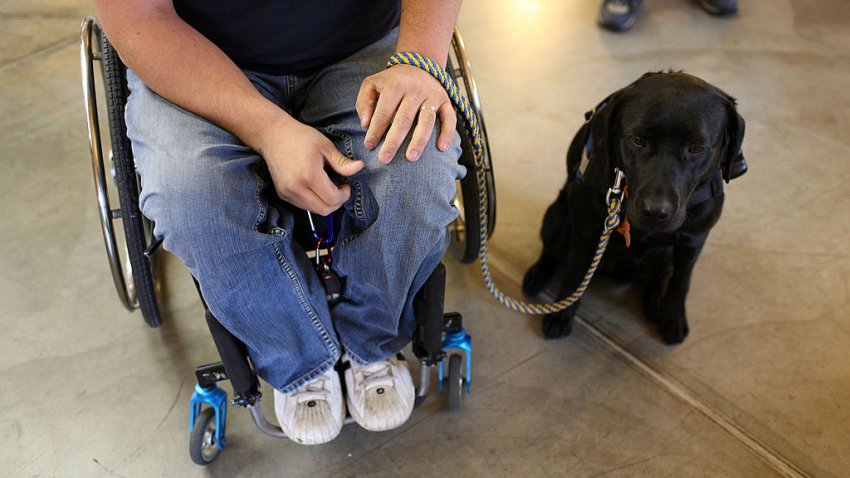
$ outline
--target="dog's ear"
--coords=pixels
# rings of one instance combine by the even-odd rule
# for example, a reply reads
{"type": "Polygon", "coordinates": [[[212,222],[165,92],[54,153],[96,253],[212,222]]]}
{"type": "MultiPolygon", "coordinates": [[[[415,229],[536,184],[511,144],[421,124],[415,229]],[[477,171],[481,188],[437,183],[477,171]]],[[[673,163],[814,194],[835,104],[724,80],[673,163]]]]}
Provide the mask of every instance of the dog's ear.
{"type": "Polygon", "coordinates": [[[723,178],[727,183],[747,172],[748,167],[741,149],[745,131],[745,121],[741,115],[737,111],[735,99],[730,96],[723,94],[727,102],[727,121],[725,145],[720,167],[722,172],[723,178]]]}
{"type": "Polygon", "coordinates": [[[592,143],[592,159],[584,172],[585,182],[596,187],[607,188],[612,184],[614,173],[614,167],[621,167],[621,163],[616,156],[618,152],[618,133],[619,125],[617,117],[623,95],[623,90],[619,90],[610,96],[599,105],[589,120],[590,135],[592,143]]]}

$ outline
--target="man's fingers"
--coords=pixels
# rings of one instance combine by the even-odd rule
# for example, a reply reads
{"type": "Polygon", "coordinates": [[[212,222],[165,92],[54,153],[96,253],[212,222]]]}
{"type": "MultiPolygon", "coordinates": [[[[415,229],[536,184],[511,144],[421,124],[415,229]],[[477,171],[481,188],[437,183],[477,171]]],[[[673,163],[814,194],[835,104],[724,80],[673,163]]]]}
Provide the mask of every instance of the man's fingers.
{"type": "Polygon", "coordinates": [[[297,185],[292,188],[286,196],[282,196],[286,201],[301,209],[325,216],[339,208],[339,206],[333,206],[324,201],[321,196],[314,191],[307,185],[297,185]]]}
{"type": "Polygon", "coordinates": [[[355,107],[362,127],[365,128],[369,127],[378,100],[379,94],[374,84],[367,79],[362,83],[355,103],[355,107]]]}
{"type": "Polygon", "coordinates": [[[410,161],[415,161],[419,159],[431,136],[436,121],[438,108],[427,100],[419,108],[416,126],[406,152],[406,159],[410,161]]]}
{"type": "Polygon", "coordinates": [[[392,160],[410,131],[416,119],[421,101],[417,101],[406,97],[399,106],[382,146],[378,156],[379,163],[387,164],[392,160]]]}
{"type": "MultiPolygon", "coordinates": [[[[347,184],[338,185],[333,182],[323,169],[311,180],[309,186],[315,194],[322,198],[325,204],[329,206],[334,210],[337,209],[349,199],[351,187],[347,184]]],[[[329,141],[323,154],[324,163],[329,165],[334,171],[342,176],[348,177],[358,172],[363,169],[364,165],[363,161],[354,160],[345,156],[332,145],[329,141]]]]}
{"type": "Polygon", "coordinates": [[[441,130],[437,140],[437,146],[440,151],[447,151],[449,148],[457,127],[457,116],[451,102],[444,102],[439,109],[439,114],[441,121],[441,130]]]}
{"type": "Polygon", "coordinates": [[[349,158],[336,149],[331,142],[323,153],[325,162],[337,173],[346,177],[350,176],[362,170],[365,165],[363,161],[356,160],[349,158]]]}
{"type": "Polygon", "coordinates": [[[328,206],[335,210],[340,206],[348,199],[348,195],[330,179],[324,171],[320,171],[306,186],[313,192],[328,206]]]}
{"type": "Polygon", "coordinates": [[[386,132],[395,115],[401,101],[401,94],[397,91],[389,91],[385,90],[379,97],[373,114],[369,123],[364,142],[365,147],[370,150],[376,147],[386,132]]]}

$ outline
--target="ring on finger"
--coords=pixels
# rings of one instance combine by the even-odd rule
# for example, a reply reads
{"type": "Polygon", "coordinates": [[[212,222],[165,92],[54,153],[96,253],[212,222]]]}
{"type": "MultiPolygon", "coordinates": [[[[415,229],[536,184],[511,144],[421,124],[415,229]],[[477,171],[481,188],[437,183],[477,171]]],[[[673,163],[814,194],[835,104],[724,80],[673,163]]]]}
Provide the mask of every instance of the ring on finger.
{"type": "Polygon", "coordinates": [[[424,104],[420,107],[419,111],[421,112],[426,110],[430,110],[434,112],[436,114],[438,111],[438,107],[432,105],[424,104]]]}

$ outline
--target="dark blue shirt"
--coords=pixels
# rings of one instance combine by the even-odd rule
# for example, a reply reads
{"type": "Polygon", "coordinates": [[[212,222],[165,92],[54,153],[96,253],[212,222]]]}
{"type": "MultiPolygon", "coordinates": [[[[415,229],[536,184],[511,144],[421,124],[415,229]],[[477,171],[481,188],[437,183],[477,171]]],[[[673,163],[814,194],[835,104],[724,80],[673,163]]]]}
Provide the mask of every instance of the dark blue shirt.
{"type": "Polygon", "coordinates": [[[173,0],[178,15],[218,46],[241,68],[265,73],[284,74],[304,74],[342,59],[378,40],[399,24],[401,0],[173,0]]]}

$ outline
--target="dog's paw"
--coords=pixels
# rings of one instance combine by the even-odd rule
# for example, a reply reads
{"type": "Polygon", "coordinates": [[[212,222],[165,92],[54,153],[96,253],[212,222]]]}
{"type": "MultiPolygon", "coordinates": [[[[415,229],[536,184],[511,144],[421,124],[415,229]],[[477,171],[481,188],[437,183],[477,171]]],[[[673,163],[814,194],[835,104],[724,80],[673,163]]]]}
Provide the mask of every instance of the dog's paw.
{"type": "Polygon", "coordinates": [[[544,337],[548,339],[554,339],[569,335],[572,331],[574,311],[566,310],[546,315],[543,319],[542,324],[542,329],[544,337]]]}
{"type": "Polygon", "coordinates": [[[548,284],[554,272],[555,266],[551,261],[545,261],[541,259],[528,270],[523,278],[522,287],[523,292],[528,296],[533,297],[540,293],[548,284]]]}
{"type": "Polygon", "coordinates": [[[671,345],[682,343],[688,335],[689,331],[687,320],[683,318],[682,319],[663,321],[658,323],[656,328],[666,344],[671,345]]]}

